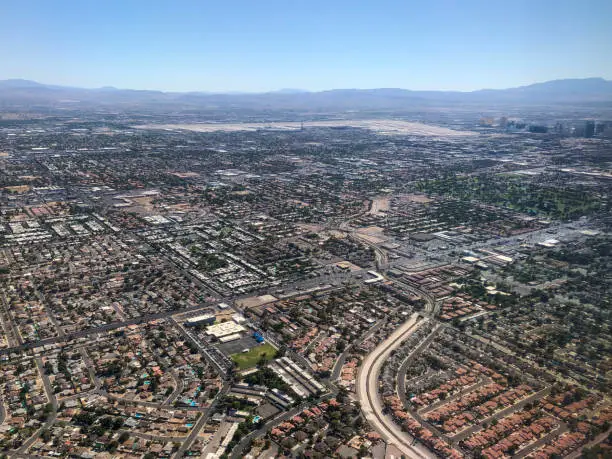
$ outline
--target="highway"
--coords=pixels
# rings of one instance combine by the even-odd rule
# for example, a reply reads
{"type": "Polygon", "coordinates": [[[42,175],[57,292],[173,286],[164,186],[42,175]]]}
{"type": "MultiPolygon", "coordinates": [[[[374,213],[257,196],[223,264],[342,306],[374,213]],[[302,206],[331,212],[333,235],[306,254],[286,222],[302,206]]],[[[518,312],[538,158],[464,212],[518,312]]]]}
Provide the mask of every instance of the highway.
{"type": "Polygon", "coordinates": [[[401,345],[402,341],[417,329],[420,323],[419,315],[414,313],[411,318],[396,330],[384,341],[375,348],[364,360],[358,373],[356,386],[358,399],[365,417],[370,424],[388,443],[396,446],[408,458],[431,458],[436,457],[422,445],[413,444],[414,440],[407,434],[388,416],[383,413],[383,406],[378,389],[381,367],[392,351],[401,345]]]}
{"type": "Polygon", "coordinates": [[[380,272],[384,274],[389,268],[389,264],[388,257],[386,251],[377,246],[377,245],[361,235],[354,230],[350,230],[352,231],[347,231],[349,238],[354,240],[367,246],[374,250],[375,258],[376,269],[380,272]]]}

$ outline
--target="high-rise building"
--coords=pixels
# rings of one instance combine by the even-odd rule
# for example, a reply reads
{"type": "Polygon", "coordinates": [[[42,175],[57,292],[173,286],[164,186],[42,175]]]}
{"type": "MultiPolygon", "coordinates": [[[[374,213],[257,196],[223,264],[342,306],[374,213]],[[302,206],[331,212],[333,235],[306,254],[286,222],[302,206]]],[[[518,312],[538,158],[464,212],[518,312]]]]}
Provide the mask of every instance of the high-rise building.
{"type": "Polygon", "coordinates": [[[554,127],[554,132],[561,135],[565,134],[565,127],[562,122],[557,122],[554,127]]]}
{"type": "Polygon", "coordinates": [[[548,127],[543,125],[530,125],[528,128],[529,132],[534,133],[547,133],[548,131],[548,127]]]}
{"type": "Polygon", "coordinates": [[[585,124],[585,129],[584,136],[588,138],[590,138],[594,136],[595,132],[595,122],[593,121],[587,121],[585,124]]]}

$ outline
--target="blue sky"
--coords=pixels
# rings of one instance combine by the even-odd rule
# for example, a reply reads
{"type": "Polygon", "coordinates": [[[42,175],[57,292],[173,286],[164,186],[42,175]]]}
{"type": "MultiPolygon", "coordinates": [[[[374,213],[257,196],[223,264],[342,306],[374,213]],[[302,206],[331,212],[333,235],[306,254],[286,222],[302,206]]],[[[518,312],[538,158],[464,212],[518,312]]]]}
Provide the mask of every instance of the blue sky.
{"type": "Polygon", "coordinates": [[[486,0],[325,0],[164,0],[2,0],[0,7],[0,79],[23,78],[47,83],[88,87],[111,86],[140,89],[223,91],[265,91],[286,88],[310,89],[398,87],[412,89],[466,90],[510,87],[558,78],[602,77],[612,80],[612,0],[486,0]]]}

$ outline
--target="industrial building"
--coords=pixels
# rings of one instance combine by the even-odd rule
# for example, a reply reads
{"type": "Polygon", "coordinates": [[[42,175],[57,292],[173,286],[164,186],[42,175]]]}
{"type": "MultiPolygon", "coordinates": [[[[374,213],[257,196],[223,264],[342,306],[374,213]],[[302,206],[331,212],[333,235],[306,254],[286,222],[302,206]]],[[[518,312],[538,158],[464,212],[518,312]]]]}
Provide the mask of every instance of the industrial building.
{"type": "Polygon", "coordinates": [[[188,318],[185,322],[186,326],[209,325],[215,324],[216,319],[215,315],[209,314],[204,314],[188,318]]]}
{"type": "Polygon", "coordinates": [[[316,380],[313,375],[300,367],[292,360],[287,357],[282,357],[269,365],[286,383],[290,385],[293,391],[300,397],[304,398],[311,394],[317,394],[324,391],[325,387],[316,380]]]}
{"type": "Polygon", "coordinates": [[[233,322],[226,322],[220,323],[207,327],[206,332],[207,335],[215,336],[217,338],[221,338],[230,335],[240,334],[246,330],[243,326],[237,323],[232,321],[233,322]]]}
{"type": "Polygon", "coordinates": [[[271,403],[277,406],[282,409],[286,409],[290,406],[295,402],[293,398],[275,388],[265,394],[266,396],[271,403]]]}

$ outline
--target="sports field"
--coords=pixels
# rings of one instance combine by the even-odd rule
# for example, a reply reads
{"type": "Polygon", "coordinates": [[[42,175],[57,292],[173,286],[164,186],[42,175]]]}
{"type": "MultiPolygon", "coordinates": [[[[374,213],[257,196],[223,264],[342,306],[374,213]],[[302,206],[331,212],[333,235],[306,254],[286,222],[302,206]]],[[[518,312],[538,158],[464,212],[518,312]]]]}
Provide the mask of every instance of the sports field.
{"type": "Polygon", "coordinates": [[[237,363],[240,370],[255,367],[262,357],[268,361],[274,358],[278,351],[269,343],[265,343],[251,348],[248,352],[238,353],[231,355],[232,360],[237,363]]]}

